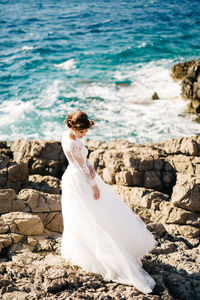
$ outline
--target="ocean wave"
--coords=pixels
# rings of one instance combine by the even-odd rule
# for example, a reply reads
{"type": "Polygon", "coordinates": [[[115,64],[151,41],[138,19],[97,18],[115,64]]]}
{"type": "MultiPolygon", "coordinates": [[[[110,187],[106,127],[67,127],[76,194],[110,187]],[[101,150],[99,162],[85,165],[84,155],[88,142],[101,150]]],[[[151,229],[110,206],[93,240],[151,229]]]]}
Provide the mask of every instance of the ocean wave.
{"type": "Polygon", "coordinates": [[[76,63],[74,59],[70,59],[64,62],[59,64],[55,64],[56,67],[64,70],[68,70],[67,71],[71,69],[75,69],[76,67],[76,63]]]}
{"type": "Polygon", "coordinates": [[[146,46],[148,44],[145,42],[141,43],[137,48],[142,48],[146,46]]]}
{"type": "Polygon", "coordinates": [[[32,46],[26,46],[26,45],[21,48],[22,51],[26,51],[33,50],[35,48],[32,46]]]}

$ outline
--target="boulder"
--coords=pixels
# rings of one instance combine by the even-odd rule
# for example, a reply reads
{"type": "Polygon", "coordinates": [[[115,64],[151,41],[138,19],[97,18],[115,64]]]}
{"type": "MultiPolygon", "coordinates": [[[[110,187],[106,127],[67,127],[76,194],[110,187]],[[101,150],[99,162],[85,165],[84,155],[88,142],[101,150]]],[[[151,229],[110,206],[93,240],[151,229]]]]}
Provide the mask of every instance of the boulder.
{"type": "Polygon", "coordinates": [[[0,153],[0,170],[1,170],[7,167],[9,163],[10,159],[10,158],[4,155],[1,155],[0,153]]]}
{"type": "Polygon", "coordinates": [[[13,159],[18,163],[22,161],[22,160],[26,160],[27,161],[33,157],[38,157],[44,147],[45,143],[45,141],[32,141],[24,139],[19,139],[15,141],[7,143],[13,153],[13,159]]]}
{"type": "Polygon", "coordinates": [[[200,222],[200,214],[195,213],[190,211],[187,211],[181,208],[175,207],[169,207],[168,211],[168,215],[167,215],[165,220],[166,224],[173,224],[186,225],[186,224],[190,225],[194,225],[199,226],[200,222]]]}
{"type": "Polygon", "coordinates": [[[18,199],[25,202],[28,207],[30,208],[31,212],[35,213],[46,212],[57,211],[61,211],[61,196],[56,194],[51,194],[42,192],[37,190],[29,189],[22,189],[18,195],[18,199]]]}
{"type": "Polygon", "coordinates": [[[133,184],[132,175],[130,171],[119,171],[121,172],[117,172],[115,176],[115,180],[116,184],[121,185],[128,186],[132,186],[133,184]]]}
{"type": "Polygon", "coordinates": [[[2,249],[6,247],[10,247],[8,246],[12,245],[12,241],[11,237],[7,234],[0,234],[0,253],[2,249]]]}
{"type": "Polygon", "coordinates": [[[178,64],[172,67],[172,77],[176,80],[182,80],[181,84],[182,88],[181,94],[184,99],[190,99],[192,100],[189,106],[189,111],[195,113],[199,114],[200,112],[200,59],[196,59],[198,60],[193,60],[181,63],[178,64]]]}
{"type": "Polygon", "coordinates": [[[29,173],[32,174],[49,175],[54,176],[60,178],[65,169],[67,165],[67,161],[63,152],[60,142],[56,141],[32,141],[24,139],[20,139],[13,142],[9,142],[8,144],[13,153],[13,158],[17,163],[24,162],[28,163],[29,167],[29,173]]]}
{"type": "Polygon", "coordinates": [[[61,291],[64,287],[66,288],[68,284],[67,277],[68,279],[68,275],[65,269],[59,268],[55,268],[55,267],[49,269],[43,273],[44,281],[43,285],[45,290],[48,292],[55,293],[61,291]]]}
{"type": "Polygon", "coordinates": [[[35,175],[29,175],[29,179],[28,186],[29,188],[34,189],[48,193],[56,194],[60,194],[61,192],[61,180],[55,177],[48,175],[44,175],[44,176],[37,174],[33,174],[35,175]]]}
{"type": "Polygon", "coordinates": [[[108,169],[114,171],[112,172],[117,172],[121,171],[121,165],[123,165],[123,154],[119,151],[115,150],[112,150],[104,152],[103,159],[105,163],[105,165],[108,169]]]}
{"type": "Polygon", "coordinates": [[[11,213],[3,214],[0,218],[4,224],[9,225],[10,231],[15,233],[19,233],[25,235],[35,235],[42,234],[44,229],[43,223],[42,223],[40,218],[36,215],[31,214],[22,212],[9,212],[11,213]]]}
{"type": "Polygon", "coordinates": [[[12,189],[1,189],[0,192],[0,214],[9,212],[10,210],[11,212],[12,205],[12,201],[17,198],[17,196],[14,190],[12,189]]]}
{"type": "Polygon", "coordinates": [[[158,100],[159,98],[158,94],[156,93],[158,92],[154,92],[154,93],[151,98],[153,100],[158,100]]]}
{"type": "Polygon", "coordinates": [[[8,177],[7,186],[8,188],[12,188],[18,193],[23,186],[27,183],[28,179],[29,169],[28,171],[28,166],[27,162],[24,162],[22,161],[18,163],[16,162],[11,162],[8,167],[8,177]]]}
{"type": "Polygon", "coordinates": [[[138,171],[140,171],[144,172],[145,171],[149,171],[153,170],[154,159],[152,155],[139,154],[135,155],[135,153],[130,151],[124,154],[124,161],[125,167],[130,168],[132,168],[138,171]]]}
{"type": "Polygon", "coordinates": [[[173,154],[177,155],[182,154],[188,156],[200,156],[200,136],[194,136],[190,137],[183,137],[165,141],[159,144],[155,144],[158,145],[156,146],[163,149],[167,155],[171,155],[173,154]]]}
{"type": "Polygon", "coordinates": [[[48,230],[61,233],[63,232],[63,220],[62,213],[56,213],[52,212],[50,213],[49,213],[45,220],[46,225],[45,226],[48,230]]]}
{"type": "Polygon", "coordinates": [[[116,183],[115,178],[115,172],[112,172],[114,171],[107,169],[109,168],[105,168],[104,167],[102,176],[104,181],[109,184],[114,184],[116,183]]]}
{"type": "Polygon", "coordinates": [[[0,172],[0,188],[6,188],[7,186],[7,179],[8,175],[7,168],[3,168],[5,169],[1,169],[0,172]]]}
{"type": "Polygon", "coordinates": [[[159,171],[147,171],[145,172],[144,173],[144,186],[147,188],[153,189],[154,188],[157,190],[162,190],[162,186],[161,175],[159,171]]]}
{"type": "Polygon", "coordinates": [[[195,212],[200,212],[200,178],[195,177],[181,176],[183,177],[179,177],[179,179],[173,189],[173,192],[171,198],[172,203],[176,206],[188,210],[195,212]]]}
{"type": "Polygon", "coordinates": [[[173,66],[171,70],[171,75],[175,80],[179,80],[183,79],[187,76],[189,68],[190,69],[194,64],[195,66],[196,61],[194,60],[189,60],[191,61],[187,61],[185,62],[179,63],[173,66]]]}

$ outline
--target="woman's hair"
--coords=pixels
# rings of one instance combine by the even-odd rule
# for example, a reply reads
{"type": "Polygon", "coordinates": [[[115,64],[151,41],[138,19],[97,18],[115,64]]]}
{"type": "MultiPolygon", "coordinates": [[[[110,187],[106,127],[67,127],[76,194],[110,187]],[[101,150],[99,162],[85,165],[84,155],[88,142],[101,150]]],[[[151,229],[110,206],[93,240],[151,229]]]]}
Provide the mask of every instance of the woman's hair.
{"type": "Polygon", "coordinates": [[[87,114],[82,111],[78,109],[73,113],[69,113],[66,118],[65,121],[65,122],[69,128],[73,128],[79,130],[87,129],[94,125],[94,120],[90,121],[89,122],[87,114]]]}

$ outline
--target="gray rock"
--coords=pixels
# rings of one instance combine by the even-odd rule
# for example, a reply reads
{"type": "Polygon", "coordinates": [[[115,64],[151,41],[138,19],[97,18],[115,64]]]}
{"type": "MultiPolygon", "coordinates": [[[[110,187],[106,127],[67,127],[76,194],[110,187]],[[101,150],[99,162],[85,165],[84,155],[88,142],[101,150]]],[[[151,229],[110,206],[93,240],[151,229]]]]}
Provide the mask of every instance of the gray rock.
{"type": "Polygon", "coordinates": [[[171,196],[172,202],[175,206],[183,208],[187,210],[190,210],[194,212],[200,212],[200,179],[195,177],[183,176],[184,177],[179,177],[179,179],[173,189],[172,198],[171,196]]]}
{"type": "Polygon", "coordinates": [[[172,77],[176,80],[182,79],[181,80],[182,92],[181,94],[183,98],[192,100],[189,107],[189,111],[195,113],[199,114],[200,112],[200,59],[196,59],[198,60],[193,60],[181,63],[176,65],[172,67],[172,77]]]}
{"type": "Polygon", "coordinates": [[[10,210],[11,212],[12,205],[12,201],[17,198],[17,196],[14,190],[12,189],[1,189],[0,192],[0,214],[9,212],[10,210]]]}

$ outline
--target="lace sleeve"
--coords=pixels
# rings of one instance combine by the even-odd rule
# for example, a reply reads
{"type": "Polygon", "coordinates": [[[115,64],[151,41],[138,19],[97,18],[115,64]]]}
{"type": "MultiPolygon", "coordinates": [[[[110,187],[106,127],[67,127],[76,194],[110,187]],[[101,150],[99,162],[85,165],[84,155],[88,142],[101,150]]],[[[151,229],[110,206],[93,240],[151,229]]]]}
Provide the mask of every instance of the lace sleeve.
{"type": "Polygon", "coordinates": [[[87,180],[90,184],[92,186],[94,186],[96,183],[95,179],[92,179],[89,168],[88,167],[87,163],[88,159],[84,160],[81,154],[81,147],[74,143],[71,148],[70,151],[73,158],[76,162],[81,170],[84,174],[87,180]]]}

